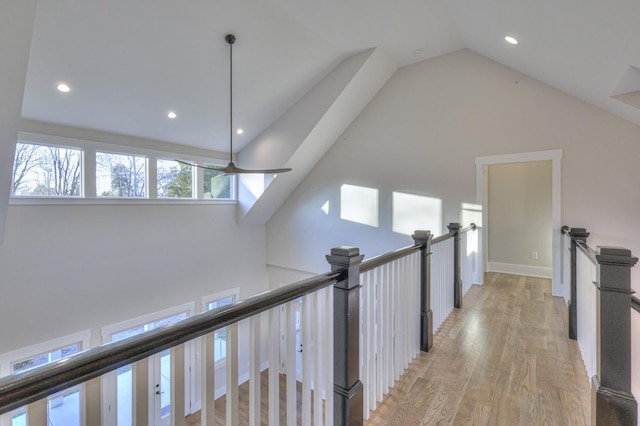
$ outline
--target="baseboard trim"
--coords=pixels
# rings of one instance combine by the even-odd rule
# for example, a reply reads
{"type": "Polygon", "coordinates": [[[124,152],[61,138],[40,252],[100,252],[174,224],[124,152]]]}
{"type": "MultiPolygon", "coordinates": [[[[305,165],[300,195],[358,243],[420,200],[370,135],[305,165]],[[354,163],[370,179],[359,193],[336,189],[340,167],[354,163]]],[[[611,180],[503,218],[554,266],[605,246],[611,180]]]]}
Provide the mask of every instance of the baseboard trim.
{"type": "Polygon", "coordinates": [[[488,272],[495,272],[527,276],[551,279],[552,277],[552,268],[532,266],[495,262],[488,262],[488,272]]]}

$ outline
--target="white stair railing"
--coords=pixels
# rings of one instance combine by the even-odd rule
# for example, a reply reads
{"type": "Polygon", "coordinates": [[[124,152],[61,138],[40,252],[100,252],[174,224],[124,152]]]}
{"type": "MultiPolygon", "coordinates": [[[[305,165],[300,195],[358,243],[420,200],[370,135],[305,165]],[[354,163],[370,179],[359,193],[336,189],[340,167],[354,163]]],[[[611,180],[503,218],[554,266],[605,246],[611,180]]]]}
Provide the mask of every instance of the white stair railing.
{"type": "Polygon", "coordinates": [[[452,284],[454,281],[454,261],[453,256],[454,240],[451,238],[432,245],[431,248],[432,255],[431,262],[431,286],[433,321],[433,327],[434,333],[439,329],[444,321],[454,309],[454,294],[452,284]]]}
{"type": "Polygon", "coordinates": [[[576,281],[577,285],[577,338],[578,344],[585,366],[588,378],[593,377],[596,373],[596,360],[597,342],[596,329],[597,325],[596,288],[596,266],[584,248],[577,250],[577,277],[576,281]]]}
{"type": "Polygon", "coordinates": [[[362,287],[361,298],[361,380],[363,384],[364,402],[364,418],[368,420],[370,412],[374,410],[411,362],[419,352],[420,334],[419,326],[420,308],[420,257],[417,251],[362,273],[360,278],[362,287]]]}
{"type": "Polygon", "coordinates": [[[117,425],[117,407],[108,405],[101,408],[101,380],[112,380],[118,368],[131,364],[132,424],[155,423],[154,415],[169,416],[170,425],[180,426],[185,423],[187,381],[192,370],[189,360],[193,352],[199,354],[201,407],[199,423],[203,426],[223,422],[228,425],[279,425],[286,420],[286,425],[332,425],[336,414],[338,424],[351,424],[368,418],[421,350],[429,350],[426,340],[432,343],[431,308],[436,330],[461,298],[461,289],[469,274],[459,248],[466,250],[466,237],[458,224],[449,224],[450,233],[432,240],[429,231],[416,231],[414,245],[363,262],[359,250],[351,247],[337,247],[327,257],[333,271],[193,316],[179,322],[86,351],[42,367],[0,379],[0,400],[1,426],[13,424],[12,415],[29,426],[46,424],[48,420],[47,396],[78,385],[82,391],[85,410],[81,417],[83,425],[101,424],[108,426],[117,425]],[[150,386],[152,366],[170,349],[170,363],[163,372],[170,387],[150,386]],[[215,332],[224,331],[225,367],[214,362],[215,332]],[[154,409],[155,401],[170,398],[170,409],[161,413],[154,409]],[[225,404],[216,406],[216,395],[224,388],[225,404]],[[353,394],[362,392],[362,403],[353,394]],[[282,379],[286,392],[280,392],[282,379]]]}

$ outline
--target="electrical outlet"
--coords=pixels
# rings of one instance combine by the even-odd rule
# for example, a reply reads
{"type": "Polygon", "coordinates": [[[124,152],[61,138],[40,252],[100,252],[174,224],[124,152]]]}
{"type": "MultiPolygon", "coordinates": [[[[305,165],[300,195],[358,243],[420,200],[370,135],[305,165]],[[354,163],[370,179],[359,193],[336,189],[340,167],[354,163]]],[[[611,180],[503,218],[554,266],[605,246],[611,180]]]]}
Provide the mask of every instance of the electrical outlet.
{"type": "Polygon", "coordinates": [[[536,260],[538,260],[538,252],[536,251],[532,251],[531,254],[531,259],[536,260]]]}

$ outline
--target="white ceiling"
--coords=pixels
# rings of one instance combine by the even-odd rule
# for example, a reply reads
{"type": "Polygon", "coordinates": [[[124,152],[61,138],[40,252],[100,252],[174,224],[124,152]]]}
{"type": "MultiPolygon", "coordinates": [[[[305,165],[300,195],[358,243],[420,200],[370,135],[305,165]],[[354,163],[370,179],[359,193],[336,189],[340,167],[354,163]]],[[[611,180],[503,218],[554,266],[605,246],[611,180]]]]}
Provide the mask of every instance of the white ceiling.
{"type": "Polygon", "coordinates": [[[640,125],[640,110],[610,97],[623,86],[628,91],[640,90],[640,78],[634,78],[640,63],[640,2],[625,0],[521,0],[516,2],[503,0],[235,0],[39,0],[23,106],[23,118],[226,151],[228,147],[228,47],[223,37],[231,31],[238,37],[234,49],[234,124],[246,130],[243,136],[234,136],[234,152],[242,148],[277,118],[345,57],[372,47],[380,47],[400,66],[417,62],[466,47],[621,116],[640,125]],[[54,87],[62,80],[73,88],[68,94],[59,93],[54,87]],[[519,46],[510,46],[502,40],[507,33],[520,39],[519,46]],[[174,109],[179,116],[171,121],[165,114],[174,109]]]}

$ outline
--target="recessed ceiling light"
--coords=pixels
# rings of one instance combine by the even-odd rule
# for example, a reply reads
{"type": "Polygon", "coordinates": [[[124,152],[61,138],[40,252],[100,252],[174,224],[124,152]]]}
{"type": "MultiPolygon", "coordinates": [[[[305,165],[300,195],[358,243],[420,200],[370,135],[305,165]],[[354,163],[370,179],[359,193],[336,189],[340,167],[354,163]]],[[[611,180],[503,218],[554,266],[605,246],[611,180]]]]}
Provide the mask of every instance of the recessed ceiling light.
{"type": "Polygon", "coordinates": [[[177,117],[177,114],[173,111],[169,111],[167,115],[169,117],[167,118],[173,119],[177,117]]]}
{"type": "Polygon", "coordinates": [[[238,128],[236,132],[239,136],[240,135],[244,133],[244,130],[240,128],[238,128]]]}
{"type": "Polygon", "coordinates": [[[513,45],[517,45],[518,44],[518,40],[511,36],[505,36],[505,38],[504,39],[509,43],[513,45]]]}
{"type": "Polygon", "coordinates": [[[416,54],[414,55],[421,54],[423,52],[422,49],[418,48],[416,50],[415,48],[412,52],[412,54],[416,54]]]}
{"type": "Polygon", "coordinates": [[[59,83],[57,87],[57,90],[61,92],[66,93],[70,91],[70,88],[67,84],[63,83],[59,83]]]}

